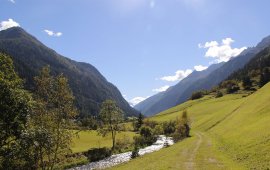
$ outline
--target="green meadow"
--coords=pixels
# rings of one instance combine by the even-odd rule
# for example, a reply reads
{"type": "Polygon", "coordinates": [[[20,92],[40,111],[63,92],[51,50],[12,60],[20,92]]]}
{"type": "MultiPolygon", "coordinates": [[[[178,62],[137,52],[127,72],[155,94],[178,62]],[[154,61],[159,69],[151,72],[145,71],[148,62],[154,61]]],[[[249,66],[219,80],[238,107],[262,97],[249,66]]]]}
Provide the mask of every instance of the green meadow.
{"type": "Polygon", "coordinates": [[[114,169],[144,169],[148,170],[181,169],[264,169],[270,169],[270,82],[267,85],[250,95],[246,93],[240,94],[234,94],[226,95],[220,98],[215,98],[212,96],[207,96],[201,99],[187,102],[172,108],[149,119],[161,122],[174,119],[181,115],[183,110],[187,110],[191,121],[192,133],[192,137],[184,140],[172,146],[130,161],[130,162],[111,168],[114,169]]]}
{"type": "MultiPolygon", "coordinates": [[[[110,135],[108,134],[107,136],[103,137],[99,135],[98,135],[97,131],[91,130],[86,130],[82,131],[79,131],[75,137],[73,139],[72,151],[75,153],[82,152],[86,151],[92,148],[108,147],[112,147],[112,140],[110,135]]],[[[128,140],[132,141],[135,134],[134,132],[130,132],[126,131],[128,132],[121,132],[117,134],[116,139],[121,139],[128,140]]]]}

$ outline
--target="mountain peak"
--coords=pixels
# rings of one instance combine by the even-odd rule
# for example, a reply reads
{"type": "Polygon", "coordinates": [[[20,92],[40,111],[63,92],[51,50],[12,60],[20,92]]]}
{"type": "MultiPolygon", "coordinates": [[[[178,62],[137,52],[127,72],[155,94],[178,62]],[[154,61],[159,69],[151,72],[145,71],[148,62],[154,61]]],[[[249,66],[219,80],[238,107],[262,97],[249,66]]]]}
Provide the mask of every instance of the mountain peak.
{"type": "Polygon", "coordinates": [[[23,28],[17,27],[13,27],[0,32],[0,51],[10,55],[13,59],[16,71],[17,71],[21,78],[25,79],[25,88],[30,91],[34,91],[34,82],[33,78],[39,74],[40,69],[46,65],[50,65],[52,75],[63,74],[68,78],[70,86],[75,97],[75,103],[80,113],[80,116],[90,115],[97,115],[100,109],[101,103],[107,99],[112,99],[116,101],[119,106],[124,112],[126,116],[133,116],[139,114],[136,110],[130,107],[127,101],[122,96],[119,90],[111,83],[107,81],[104,77],[95,67],[90,64],[75,61],[67,58],[57,53],[53,50],[49,48],[37,39],[28,33],[23,28]]]}
{"type": "Polygon", "coordinates": [[[262,39],[260,43],[258,43],[257,47],[261,49],[263,49],[269,46],[270,46],[270,35],[262,39]]]}

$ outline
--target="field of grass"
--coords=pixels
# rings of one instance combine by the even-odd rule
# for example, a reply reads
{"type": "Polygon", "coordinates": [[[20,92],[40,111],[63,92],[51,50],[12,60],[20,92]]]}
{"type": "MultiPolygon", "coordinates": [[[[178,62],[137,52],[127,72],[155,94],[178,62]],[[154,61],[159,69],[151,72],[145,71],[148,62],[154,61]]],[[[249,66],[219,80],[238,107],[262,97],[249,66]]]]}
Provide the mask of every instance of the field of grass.
{"type": "MultiPolygon", "coordinates": [[[[72,150],[74,153],[86,151],[92,148],[105,147],[112,147],[112,142],[111,137],[109,134],[105,137],[99,136],[96,131],[90,130],[85,130],[79,132],[77,137],[74,137],[73,141],[72,150]]],[[[134,132],[121,132],[116,135],[116,139],[124,139],[122,138],[128,139],[132,141],[135,134],[134,132]]]]}
{"type": "Polygon", "coordinates": [[[162,121],[174,119],[181,114],[184,109],[187,110],[192,122],[192,137],[178,143],[173,146],[131,161],[130,162],[113,168],[114,169],[190,169],[270,169],[270,83],[249,96],[241,94],[226,95],[220,98],[215,98],[208,96],[201,99],[187,102],[163,112],[151,118],[151,120],[162,121]]]}

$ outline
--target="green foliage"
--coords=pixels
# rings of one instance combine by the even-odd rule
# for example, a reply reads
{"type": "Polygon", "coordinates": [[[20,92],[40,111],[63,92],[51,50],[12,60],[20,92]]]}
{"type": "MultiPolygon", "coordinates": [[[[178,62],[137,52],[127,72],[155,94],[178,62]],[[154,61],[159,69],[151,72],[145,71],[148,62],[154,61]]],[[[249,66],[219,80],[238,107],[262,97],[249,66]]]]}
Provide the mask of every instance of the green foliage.
{"type": "Polygon", "coordinates": [[[163,126],[160,124],[158,124],[158,126],[157,124],[153,130],[154,135],[159,135],[164,134],[163,126]]]}
{"type": "Polygon", "coordinates": [[[112,141],[112,150],[114,150],[115,146],[116,133],[121,131],[121,127],[120,123],[123,121],[123,111],[117,106],[115,101],[111,100],[107,100],[102,103],[100,114],[99,114],[102,124],[100,128],[101,129],[98,129],[100,135],[105,136],[109,133],[111,133],[112,141]]]}
{"type": "Polygon", "coordinates": [[[249,76],[245,76],[244,78],[243,76],[242,83],[243,87],[245,90],[249,90],[252,86],[252,82],[249,76]]]}
{"type": "Polygon", "coordinates": [[[225,88],[227,93],[229,94],[237,92],[240,88],[238,85],[237,81],[233,80],[229,80],[222,82],[220,86],[220,88],[225,88]]]}
{"type": "Polygon", "coordinates": [[[264,68],[260,76],[260,82],[259,83],[260,87],[264,86],[266,84],[270,81],[270,73],[269,68],[264,68]]]}
{"type": "Polygon", "coordinates": [[[175,132],[176,128],[176,121],[175,121],[169,120],[171,121],[166,121],[162,123],[163,129],[165,135],[169,135],[175,132]]]}
{"type": "Polygon", "coordinates": [[[137,119],[137,120],[134,125],[134,130],[137,131],[142,127],[143,123],[143,118],[144,118],[142,114],[140,113],[137,119]]]}
{"type": "Polygon", "coordinates": [[[133,141],[129,140],[131,139],[126,135],[125,135],[121,138],[116,139],[115,145],[115,149],[114,152],[119,153],[121,153],[127,151],[131,149],[133,145],[133,141]]]}
{"type": "Polygon", "coordinates": [[[193,92],[190,98],[192,100],[194,100],[199,99],[203,97],[203,92],[201,91],[196,91],[198,92],[193,92]]]}
{"type": "Polygon", "coordinates": [[[91,130],[97,130],[97,129],[99,125],[99,123],[96,117],[89,115],[86,116],[80,119],[78,123],[80,127],[81,126],[91,130]]]}
{"type": "Polygon", "coordinates": [[[241,69],[229,76],[227,80],[229,80],[242,81],[243,83],[244,89],[249,90],[254,89],[253,85],[254,86],[258,85],[260,87],[264,86],[266,83],[270,81],[270,75],[269,71],[270,65],[270,47],[266,48],[260,52],[245,65],[244,68],[241,69]]]}
{"type": "Polygon", "coordinates": [[[223,97],[223,93],[221,91],[217,91],[216,94],[215,98],[216,96],[216,98],[223,97]]]}
{"type": "Polygon", "coordinates": [[[146,119],[144,122],[144,126],[151,127],[149,128],[154,129],[157,124],[158,126],[158,122],[150,120],[151,119],[146,119]]]}
{"type": "Polygon", "coordinates": [[[145,126],[141,128],[140,131],[140,135],[146,138],[149,137],[151,137],[153,134],[152,129],[149,127],[145,126]]]}
{"type": "Polygon", "coordinates": [[[136,145],[132,151],[131,158],[133,159],[139,157],[139,149],[136,145]]]}
{"type": "Polygon", "coordinates": [[[144,126],[140,128],[140,136],[135,136],[134,139],[134,143],[135,147],[142,147],[152,145],[156,140],[157,139],[154,133],[153,132],[152,128],[151,128],[147,126],[144,126]]]}
{"type": "Polygon", "coordinates": [[[93,162],[101,160],[112,155],[112,152],[110,148],[102,147],[104,148],[93,148],[89,150],[85,153],[84,153],[86,157],[87,157],[90,162],[93,162]]]}
{"type": "MultiPolygon", "coordinates": [[[[27,127],[27,122],[32,109],[32,104],[33,102],[31,96],[27,91],[23,90],[22,81],[17,75],[14,70],[13,62],[10,57],[4,54],[0,53],[0,111],[0,131],[1,129],[0,138],[0,169],[5,169],[3,168],[8,167],[11,169],[20,168],[24,168],[28,166],[26,161],[28,157],[23,157],[24,149],[25,146],[22,145],[23,135],[27,127]]],[[[36,165],[32,164],[31,167],[36,165]]],[[[33,158],[30,159],[33,161],[33,158]]]]}
{"type": "Polygon", "coordinates": [[[63,156],[70,152],[70,146],[72,141],[73,133],[69,129],[72,124],[74,118],[77,113],[73,103],[74,101],[74,97],[68,85],[68,81],[63,75],[59,75],[56,77],[50,76],[50,68],[47,66],[42,69],[39,76],[35,77],[36,87],[35,100],[37,101],[34,109],[34,113],[31,118],[29,123],[30,127],[27,132],[33,135],[29,137],[33,139],[33,145],[35,152],[37,155],[37,160],[42,169],[54,169],[55,166],[63,156]]]}

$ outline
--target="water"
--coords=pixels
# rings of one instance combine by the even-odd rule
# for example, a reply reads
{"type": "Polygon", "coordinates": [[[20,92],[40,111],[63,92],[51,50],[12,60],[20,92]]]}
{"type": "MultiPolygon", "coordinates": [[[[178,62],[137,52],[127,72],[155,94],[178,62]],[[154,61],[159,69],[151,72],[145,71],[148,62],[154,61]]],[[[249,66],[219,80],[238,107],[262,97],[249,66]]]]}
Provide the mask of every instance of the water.
{"type": "MultiPolygon", "coordinates": [[[[124,153],[116,154],[102,160],[96,162],[92,162],[88,164],[70,169],[68,170],[86,170],[99,169],[103,169],[111,167],[128,161],[132,158],[131,157],[132,152],[126,152],[124,153]]],[[[167,137],[163,135],[160,135],[157,140],[153,145],[143,148],[139,150],[139,155],[141,156],[145,154],[160,150],[161,149],[163,148],[165,143],[168,143],[168,145],[173,145],[174,143],[171,137],[167,137]]]]}

